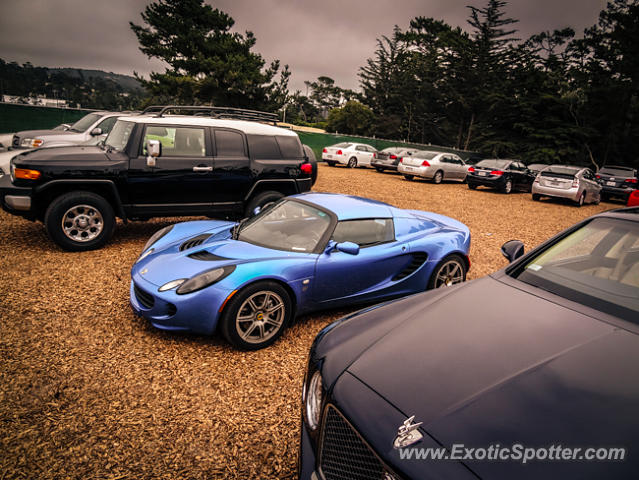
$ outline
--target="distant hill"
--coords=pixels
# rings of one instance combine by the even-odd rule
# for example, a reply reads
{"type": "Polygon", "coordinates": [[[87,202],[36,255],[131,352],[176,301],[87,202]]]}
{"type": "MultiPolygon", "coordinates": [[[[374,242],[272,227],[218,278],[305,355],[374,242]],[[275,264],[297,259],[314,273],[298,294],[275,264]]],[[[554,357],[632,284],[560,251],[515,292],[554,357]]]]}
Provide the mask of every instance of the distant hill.
{"type": "Polygon", "coordinates": [[[91,78],[96,78],[110,80],[118,84],[126,91],[131,92],[137,90],[142,90],[142,87],[136,78],[132,76],[98,70],[82,69],[65,67],[61,68],[50,68],[46,67],[47,71],[52,74],[59,73],[65,74],[71,77],[88,79],[91,78]]]}

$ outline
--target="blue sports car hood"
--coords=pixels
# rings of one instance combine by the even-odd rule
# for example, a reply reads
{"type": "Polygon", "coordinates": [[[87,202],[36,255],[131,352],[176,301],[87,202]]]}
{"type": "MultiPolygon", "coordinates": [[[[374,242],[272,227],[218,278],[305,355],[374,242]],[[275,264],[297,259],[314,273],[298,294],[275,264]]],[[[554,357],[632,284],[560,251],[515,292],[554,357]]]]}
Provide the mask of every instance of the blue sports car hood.
{"type": "MultiPolygon", "coordinates": [[[[423,422],[422,428],[440,443],[450,448],[454,443],[483,448],[495,443],[506,447],[518,443],[535,447],[559,444],[566,446],[636,446],[639,427],[639,382],[639,335],[535,296],[489,277],[463,285],[419,309],[409,302],[404,309],[401,301],[384,307],[386,317],[402,317],[403,321],[367,349],[348,367],[348,371],[378,393],[407,417],[415,415],[415,422],[423,422]]],[[[505,470],[518,465],[495,462],[472,462],[472,469],[483,478],[522,478],[522,470],[514,470],[504,477],[505,470]]],[[[527,465],[527,478],[542,477],[536,467],[527,465]]],[[[601,469],[611,464],[590,464],[590,468],[601,469]]]]}
{"type": "Polygon", "coordinates": [[[276,259],[299,258],[299,254],[271,249],[232,239],[231,232],[232,222],[204,221],[200,222],[186,222],[175,226],[176,232],[172,231],[153,245],[154,252],[135,264],[131,273],[144,272],[144,279],[158,286],[179,278],[190,278],[201,272],[226,265],[252,263],[276,259]],[[201,229],[207,226],[212,228],[201,229]],[[185,236],[186,231],[190,234],[185,236]]]}

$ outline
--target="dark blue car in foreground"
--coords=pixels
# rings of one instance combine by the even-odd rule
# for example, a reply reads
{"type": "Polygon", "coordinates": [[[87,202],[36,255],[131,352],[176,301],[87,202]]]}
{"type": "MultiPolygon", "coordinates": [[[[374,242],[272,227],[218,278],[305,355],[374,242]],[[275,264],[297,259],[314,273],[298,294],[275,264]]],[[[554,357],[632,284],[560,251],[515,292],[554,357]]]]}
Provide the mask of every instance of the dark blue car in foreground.
{"type": "Polygon", "coordinates": [[[507,242],[501,249],[513,263],[495,274],[446,289],[431,291],[377,306],[334,322],[319,333],[311,349],[303,393],[300,479],[564,479],[638,478],[639,460],[639,208],[601,213],[572,227],[524,256],[521,241],[507,242]]]}
{"type": "Polygon", "coordinates": [[[457,283],[464,281],[469,264],[470,233],[466,226],[455,220],[435,213],[399,209],[387,204],[365,198],[333,194],[309,193],[285,198],[244,222],[202,221],[180,223],[160,230],[148,242],[132,269],[130,301],[134,310],[160,329],[211,334],[218,328],[227,340],[236,347],[251,350],[265,347],[277,339],[295,315],[326,308],[380,301],[457,283]]]}

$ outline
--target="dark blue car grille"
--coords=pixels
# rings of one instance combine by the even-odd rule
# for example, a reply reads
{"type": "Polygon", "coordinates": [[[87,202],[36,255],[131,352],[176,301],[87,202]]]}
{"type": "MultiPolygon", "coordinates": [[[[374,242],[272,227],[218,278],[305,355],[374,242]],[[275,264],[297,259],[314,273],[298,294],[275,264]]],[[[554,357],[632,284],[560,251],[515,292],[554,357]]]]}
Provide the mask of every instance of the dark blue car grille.
{"type": "Polygon", "coordinates": [[[183,251],[200,245],[206,241],[211,235],[209,234],[202,234],[195,237],[190,238],[181,244],[178,251],[183,251]]]}
{"type": "Polygon", "coordinates": [[[144,308],[151,309],[154,305],[155,301],[153,295],[149,294],[140,288],[134,283],[134,293],[137,300],[144,308]]]}
{"type": "Polygon", "coordinates": [[[401,271],[391,279],[394,281],[400,280],[407,277],[416,271],[420,267],[423,265],[427,258],[427,254],[424,252],[416,252],[412,254],[412,258],[411,262],[401,271]]]}
{"type": "Polygon", "coordinates": [[[326,480],[358,480],[385,479],[385,470],[383,464],[346,419],[334,408],[330,406],[327,409],[323,432],[320,456],[320,468],[326,480]]]}

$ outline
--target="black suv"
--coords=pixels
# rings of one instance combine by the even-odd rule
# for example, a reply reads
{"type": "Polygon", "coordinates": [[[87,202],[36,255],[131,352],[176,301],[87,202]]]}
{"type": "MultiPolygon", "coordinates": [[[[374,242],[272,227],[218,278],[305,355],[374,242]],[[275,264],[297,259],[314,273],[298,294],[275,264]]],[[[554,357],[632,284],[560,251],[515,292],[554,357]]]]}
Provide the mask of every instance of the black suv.
{"type": "Polygon", "coordinates": [[[622,199],[624,203],[628,201],[629,194],[639,187],[637,175],[637,170],[631,167],[617,166],[604,166],[597,172],[596,177],[598,181],[602,186],[601,195],[601,199],[606,201],[613,197],[618,197],[622,199]]]}
{"type": "Polygon", "coordinates": [[[233,108],[165,106],[148,108],[142,115],[119,118],[104,143],[97,146],[54,147],[26,152],[11,160],[11,174],[0,178],[0,203],[5,211],[32,220],[42,221],[52,239],[65,250],[78,251],[99,248],[107,242],[114,230],[116,217],[126,220],[144,220],[152,217],[204,215],[222,218],[242,218],[286,195],[310,191],[317,174],[317,164],[310,148],[303,146],[294,131],[275,127],[276,114],[233,108]],[[168,111],[193,113],[189,115],[167,115],[168,111]]]}

